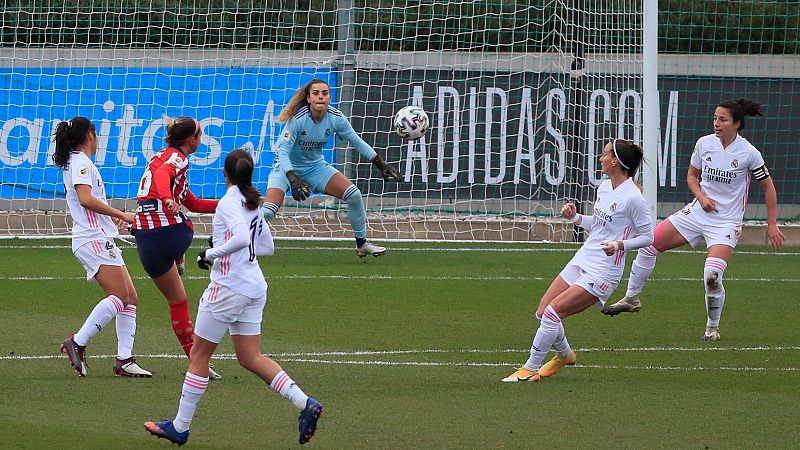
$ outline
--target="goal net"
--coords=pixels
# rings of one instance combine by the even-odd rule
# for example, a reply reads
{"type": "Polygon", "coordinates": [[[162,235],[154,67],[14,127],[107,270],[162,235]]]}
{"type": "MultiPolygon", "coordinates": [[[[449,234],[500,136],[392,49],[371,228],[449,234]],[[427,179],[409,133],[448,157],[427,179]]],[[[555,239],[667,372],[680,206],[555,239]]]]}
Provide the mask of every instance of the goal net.
{"type": "MultiPolygon", "coordinates": [[[[190,159],[189,186],[199,198],[220,198],[225,188],[221,167],[229,150],[246,147],[256,160],[255,184],[263,191],[276,156],[272,148],[283,126],[274,120],[296,90],[316,76],[332,86],[333,105],[343,111],[362,138],[401,173],[401,182],[387,181],[346,142],[330,139],[323,156],[360,188],[368,211],[369,238],[423,240],[573,241],[574,227],[557,217],[562,203],[572,200],[588,210],[601,177],[597,159],[604,143],[616,137],[642,143],[643,129],[658,127],[662,142],[656,158],[660,187],[670,202],[683,202],[687,192],[683,178],[693,142],[714,107],[705,94],[723,94],[718,86],[696,82],[689,66],[675,58],[659,81],[660,124],[645,124],[643,110],[643,1],[423,1],[211,2],[169,0],[122,3],[94,0],[53,5],[38,0],[22,1],[7,6],[3,16],[0,58],[0,192],[0,234],[16,236],[68,235],[69,227],[61,175],[52,162],[52,134],[57,123],[80,114],[95,122],[101,142],[95,158],[113,205],[134,209],[136,188],[148,158],[164,146],[164,115],[196,117],[204,127],[203,145],[190,159]],[[428,112],[431,128],[423,139],[408,143],[392,132],[392,114],[405,105],[419,105],[428,112]]],[[[271,222],[278,237],[351,238],[346,204],[324,194],[298,204],[288,196],[278,216],[271,222]]],[[[664,39],[660,50],[683,54],[690,41],[674,48],[664,39]]],[[[211,218],[193,217],[201,235],[211,218]]],[[[681,13],[662,10],[662,19],[681,13]]],[[[792,78],[787,91],[798,92],[792,78]]],[[[761,77],[757,67],[746,76],[761,77]]],[[[691,28],[678,35],[691,37],[691,28]]],[[[778,131],[770,139],[783,139],[778,131]]]]}

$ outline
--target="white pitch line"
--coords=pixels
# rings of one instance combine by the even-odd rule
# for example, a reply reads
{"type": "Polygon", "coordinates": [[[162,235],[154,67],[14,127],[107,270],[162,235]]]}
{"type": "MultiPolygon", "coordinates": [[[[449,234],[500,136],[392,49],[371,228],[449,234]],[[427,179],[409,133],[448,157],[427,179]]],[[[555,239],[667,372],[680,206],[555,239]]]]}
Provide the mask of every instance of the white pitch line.
{"type": "MultiPolygon", "coordinates": [[[[519,248],[504,248],[501,243],[499,247],[456,247],[452,248],[432,247],[391,247],[391,251],[424,252],[492,252],[551,253],[574,252],[580,243],[562,243],[571,247],[565,248],[539,247],[534,242],[531,247],[519,248]]],[[[345,251],[352,252],[355,247],[345,246],[282,246],[278,244],[275,250],[308,251],[345,251]]],[[[0,245],[0,250],[7,249],[70,249],[71,245],[14,245],[4,246],[0,245]]],[[[747,251],[737,250],[735,255],[759,255],[782,256],[793,256],[800,257],[800,252],[747,251]]],[[[667,253],[690,254],[706,254],[707,252],[700,250],[671,250],[667,253]]],[[[205,247],[192,245],[191,249],[200,249],[205,247]]]]}
{"type": "MultiPolygon", "coordinates": [[[[335,360],[312,359],[306,358],[287,358],[280,361],[285,362],[302,362],[320,364],[365,365],[406,366],[454,367],[517,367],[520,363],[486,363],[464,362],[426,362],[404,361],[385,361],[335,360]]],[[[644,366],[616,365],[585,365],[577,364],[571,367],[576,368],[642,370],[683,371],[712,371],[719,370],[724,371],[795,372],[800,372],[800,368],[791,367],[785,368],[751,367],[710,367],[706,366],[692,367],[660,366],[648,365],[644,366]]]]}
{"type": "MultiPolygon", "coordinates": [[[[282,359],[287,358],[325,357],[336,356],[352,357],[357,356],[380,356],[426,354],[490,354],[527,353],[530,349],[420,349],[376,350],[332,351],[268,353],[268,356],[282,359]]],[[[612,353],[617,352],[736,352],[759,351],[800,351],[800,346],[757,346],[753,347],[630,347],[624,348],[602,347],[580,348],[573,349],[577,353],[600,352],[612,353]]],[[[0,356],[0,360],[38,360],[59,359],[65,357],[60,354],[54,355],[6,355],[0,356]]],[[[143,358],[166,359],[179,359],[186,358],[184,354],[162,354],[139,355],[143,358]]],[[[213,355],[213,359],[237,359],[235,354],[222,353],[213,355]]],[[[87,358],[94,359],[103,359],[112,358],[116,355],[88,355],[87,358]]]]}
{"type": "MultiPolygon", "coordinates": [[[[415,280],[438,281],[551,281],[553,277],[515,276],[408,276],[376,275],[294,275],[267,276],[267,280],[356,280],[369,281],[392,280],[415,280]]],[[[50,281],[73,280],[85,280],[85,276],[0,276],[0,281],[50,281]]],[[[778,283],[799,283],[800,279],[794,278],[755,278],[725,277],[726,282],[755,282],[778,283]]],[[[647,281],[656,282],[673,282],[677,281],[688,282],[700,282],[701,278],[691,277],[673,277],[669,278],[652,278],[647,281]]],[[[208,280],[207,276],[187,276],[181,277],[185,280],[208,280]]],[[[133,276],[133,280],[146,280],[150,278],[142,276],[133,276]]],[[[627,281],[626,277],[620,281],[627,281]]]]}
{"type": "MultiPolygon", "coordinates": [[[[429,361],[394,361],[372,360],[331,360],[311,358],[293,358],[281,358],[280,362],[295,362],[319,364],[369,366],[396,366],[433,367],[516,367],[519,363],[505,362],[451,362],[429,361]]],[[[737,367],[723,366],[718,367],[702,366],[690,367],[647,365],[592,365],[576,364],[573,368],[584,369],[635,370],[675,371],[727,371],[740,372],[744,371],[763,372],[800,372],[800,368],[794,367],[759,367],[741,366],[737,367]]],[[[11,360],[28,360],[59,359],[63,356],[46,355],[33,357],[17,357],[7,356],[0,359],[11,360]]],[[[215,355],[213,359],[222,360],[236,360],[235,355],[227,354],[223,355],[215,355]]],[[[174,359],[184,359],[185,355],[159,355],[163,358],[174,359]]],[[[88,358],[111,358],[111,355],[95,355],[88,358]]],[[[141,358],[154,358],[158,355],[145,355],[141,358]]]]}

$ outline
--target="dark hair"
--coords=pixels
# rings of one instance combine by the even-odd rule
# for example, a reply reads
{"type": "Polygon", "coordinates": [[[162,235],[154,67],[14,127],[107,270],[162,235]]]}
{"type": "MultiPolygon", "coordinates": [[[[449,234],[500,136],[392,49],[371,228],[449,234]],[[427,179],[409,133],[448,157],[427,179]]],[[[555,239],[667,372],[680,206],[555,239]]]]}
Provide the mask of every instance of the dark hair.
{"type": "Polygon", "coordinates": [[[741,123],[736,131],[745,129],[745,117],[750,116],[759,116],[763,115],[763,110],[762,105],[748,99],[742,98],[734,100],[722,102],[717,106],[728,109],[731,113],[734,121],[738,121],[741,123]]]}
{"type": "Polygon", "coordinates": [[[296,92],[292,97],[276,119],[276,121],[281,123],[286,122],[295,115],[298,110],[304,106],[308,105],[307,97],[310,93],[311,89],[314,84],[324,84],[330,88],[330,85],[325,81],[318,78],[314,78],[296,92]]]}
{"type": "Polygon", "coordinates": [[[628,177],[633,177],[638,170],[644,158],[642,148],[638,145],[629,141],[621,139],[615,139],[612,144],[614,156],[620,161],[621,165],[627,166],[627,170],[624,166],[622,168],[627,171],[628,177]]]}
{"type": "Polygon", "coordinates": [[[68,121],[60,122],[56,127],[53,140],[55,143],[55,151],[52,157],[54,163],[58,168],[65,169],[69,161],[70,153],[76,151],[75,147],[79,146],[86,141],[88,133],[95,131],[95,125],[85,117],[77,116],[68,121]]]}
{"type": "Polygon", "coordinates": [[[224,168],[229,181],[237,186],[246,199],[246,207],[250,210],[254,210],[260,206],[261,202],[261,194],[259,190],[252,185],[252,177],[254,169],[254,163],[250,154],[243,149],[234,149],[226,158],[224,168]]]}
{"type": "Polygon", "coordinates": [[[172,119],[167,116],[163,116],[167,123],[166,129],[167,133],[165,140],[169,145],[179,145],[183,143],[189,138],[197,135],[202,131],[198,121],[188,116],[181,116],[176,119],[172,119]]]}

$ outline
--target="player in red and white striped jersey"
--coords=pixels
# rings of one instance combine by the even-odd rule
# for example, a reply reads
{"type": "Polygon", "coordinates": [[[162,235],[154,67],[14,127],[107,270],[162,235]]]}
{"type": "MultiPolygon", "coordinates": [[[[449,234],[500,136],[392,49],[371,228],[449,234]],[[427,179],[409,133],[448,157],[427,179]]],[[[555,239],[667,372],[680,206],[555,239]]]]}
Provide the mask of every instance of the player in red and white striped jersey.
{"type": "Polygon", "coordinates": [[[168,119],[166,141],[168,148],[154,155],[148,164],[139,184],[137,211],[132,230],[137,242],[138,252],[144,268],[168,302],[173,330],[188,358],[192,346],[194,330],[189,313],[187,295],[175,262],[182,257],[190,245],[193,237],[193,226],[181,210],[181,206],[198,213],[214,213],[219,201],[199,199],[189,190],[186,174],[189,162],[188,157],[197,151],[201,142],[202,130],[198,121],[190,117],[183,116],[174,120],[168,119]]]}
{"type": "Polygon", "coordinates": [[[740,235],[751,178],[758,181],[764,191],[768,218],[767,236],[773,248],[780,249],[785,237],[777,226],[777,197],[776,190],[761,153],[738,132],[745,128],[745,117],[763,115],[761,104],[745,99],[720,103],[714,111],[714,133],[700,138],[695,146],[687,176],[687,183],[696,199],[656,226],[654,244],[640,250],[632,266],[625,297],[603,311],[611,316],[624,312],[638,312],[641,307],[639,296],[656,263],[658,253],[688,244],[694,247],[702,240],[706,242],[707,256],[704,266],[703,281],[707,314],[706,330],[701,339],[715,341],[721,339],[718,329],[725,300],[723,276],[740,235]]]}
{"type": "Polygon", "coordinates": [[[85,268],[88,281],[96,281],[104,290],[107,296],[98,302],[78,332],[63,341],[61,349],[79,376],[86,376],[85,348],[89,340],[115,318],[118,343],[118,352],[113,369],[114,375],[149,379],[151,373],[141,368],[132,355],[136,326],[137,294],[119,249],[113,239],[118,236],[118,225],[133,222],[133,214],[121,211],[109,205],[106,197],[105,186],[96,167],[89,157],[96,153],[98,140],[94,124],[84,117],[76,117],[68,121],[59,123],[56,128],[53,161],[57,167],[64,170],[63,176],[67,202],[73,222],[72,233],[72,251],[85,268]]]}

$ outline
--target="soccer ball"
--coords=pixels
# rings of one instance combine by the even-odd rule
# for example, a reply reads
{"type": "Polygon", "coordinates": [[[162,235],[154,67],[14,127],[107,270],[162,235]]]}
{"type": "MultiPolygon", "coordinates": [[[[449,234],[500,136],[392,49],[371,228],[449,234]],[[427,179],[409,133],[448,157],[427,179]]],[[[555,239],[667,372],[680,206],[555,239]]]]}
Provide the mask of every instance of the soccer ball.
{"type": "Polygon", "coordinates": [[[416,140],[420,138],[426,133],[429,126],[429,120],[427,115],[423,109],[417,106],[405,106],[398,111],[395,115],[393,121],[394,128],[397,134],[404,139],[411,140],[416,140]]]}

